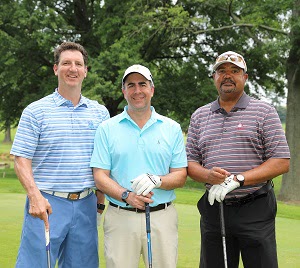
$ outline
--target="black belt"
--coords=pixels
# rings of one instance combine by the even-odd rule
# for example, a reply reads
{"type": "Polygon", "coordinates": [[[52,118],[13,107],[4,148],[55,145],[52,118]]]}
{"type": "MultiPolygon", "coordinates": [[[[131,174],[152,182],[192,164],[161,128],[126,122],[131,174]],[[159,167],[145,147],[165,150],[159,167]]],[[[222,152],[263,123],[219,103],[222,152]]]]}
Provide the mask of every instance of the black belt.
{"type": "MultiPolygon", "coordinates": [[[[145,213],[145,210],[140,210],[142,209],[128,207],[128,208],[120,206],[117,205],[111,202],[109,202],[109,206],[110,204],[111,206],[125,210],[134,212],[139,213],[145,213]]],[[[172,202],[170,202],[166,203],[160,204],[154,207],[150,207],[150,212],[152,212],[162,210],[166,208],[170,205],[171,205],[172,202]]]]}
{"type": "Polygon", "coordinates": [[[224,199],[224,204],[228,206],[239,206],[247,203],[262,197],[267,196],[268,192],[273,188],[273,183],[272,181],[268,181],[267,184],[262,187],[256,191],[243,197],[239,198],[232,198],[224,199]]]}

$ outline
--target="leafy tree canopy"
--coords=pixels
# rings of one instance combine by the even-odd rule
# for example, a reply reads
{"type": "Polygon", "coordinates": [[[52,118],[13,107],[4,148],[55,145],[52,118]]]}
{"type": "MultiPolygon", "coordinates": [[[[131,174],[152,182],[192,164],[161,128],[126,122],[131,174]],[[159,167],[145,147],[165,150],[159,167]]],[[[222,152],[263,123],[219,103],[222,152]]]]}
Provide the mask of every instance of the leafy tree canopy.
{"type": "Polygon", "coordinates": [[[79,42],[88,50],[90,58],[88,79],[84,83],[83,94],[105,104],[113,115],[119,113],[125,104],[121,90],[121,78],[124,71],[130,64],[139,63],[148,66],[153,74],[156,88],[153,104],[158,112],[173,117],[186,129],[192,112],[198,107],[213,100],[218,95],[211,81],[211,65],[218,54],[227,50],[237,51],[244,55],[248,64],[251,93],[259,95],[261,89],[283,95],[286,84],[284,77],[289,42],[287,35],[290,28],[290,16],[292,1],[288,0],[274,2],[270,0],[262,1],[255,0],[247,1],[210,0],[206,1],[192,0],[179,1],[111,0],[107,1],[93,0],[56,1],[44,0],[40,1],[18,0],[10,1],[4,0],[0,12],[1,71],[0,88],[0,120],[3,127],[16,124],[24,107],[33,101],[53,91],[57,84],[56,78],[53,74],[53,48],[63,41],[68,40],[79,42]]]}

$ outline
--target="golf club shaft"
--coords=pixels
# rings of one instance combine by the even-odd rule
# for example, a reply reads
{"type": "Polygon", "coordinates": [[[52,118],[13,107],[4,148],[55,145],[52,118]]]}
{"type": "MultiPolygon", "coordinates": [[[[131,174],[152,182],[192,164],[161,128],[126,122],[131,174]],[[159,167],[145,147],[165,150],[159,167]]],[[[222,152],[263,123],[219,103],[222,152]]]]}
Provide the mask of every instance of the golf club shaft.
{"type": "Polygon", "coordinates": [[[145,203],[145,207],[146,225],[147,238],[148,254],[148,258],[149,268],[152,268],[152,257],[151,240],[151,234],[150,217],[150,208],[149,203],[145,203]]]}
{"type": "Polygon", "coordinates": [[[224,263],[224,267],[227,268],[228,268],[227,262],[227,258],[226,241],[226,235],[225,228],[224,211],[223,202],[220,202],[220,219],[221,229],[222,243],[223,247],[224,263]]]}

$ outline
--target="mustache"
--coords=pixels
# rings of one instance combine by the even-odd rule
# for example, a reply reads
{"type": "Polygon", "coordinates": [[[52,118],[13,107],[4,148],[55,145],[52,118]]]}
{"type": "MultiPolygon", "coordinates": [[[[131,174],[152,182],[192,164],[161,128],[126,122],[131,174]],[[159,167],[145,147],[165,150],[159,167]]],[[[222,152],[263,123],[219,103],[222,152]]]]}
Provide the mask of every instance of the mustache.
{"type": "Polygon", "coordinates": [[[226,79],[222,81],[221,84],[222,85],[226,83],[231,83],[235,85],[235,82],[233,80],[229,79],[226,79]]]}

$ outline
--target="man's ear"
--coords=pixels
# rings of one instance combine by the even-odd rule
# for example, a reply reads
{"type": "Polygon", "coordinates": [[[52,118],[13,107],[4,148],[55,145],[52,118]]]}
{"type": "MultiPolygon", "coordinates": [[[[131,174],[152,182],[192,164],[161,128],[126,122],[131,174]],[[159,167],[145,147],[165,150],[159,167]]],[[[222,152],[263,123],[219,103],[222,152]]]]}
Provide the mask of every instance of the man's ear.
{"type": "Polygon", "coordinates": [[[57,76],[57,72],[58,66],[55,64],[54,63],[53,70],[55,75],[57,76]]]}

